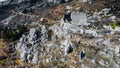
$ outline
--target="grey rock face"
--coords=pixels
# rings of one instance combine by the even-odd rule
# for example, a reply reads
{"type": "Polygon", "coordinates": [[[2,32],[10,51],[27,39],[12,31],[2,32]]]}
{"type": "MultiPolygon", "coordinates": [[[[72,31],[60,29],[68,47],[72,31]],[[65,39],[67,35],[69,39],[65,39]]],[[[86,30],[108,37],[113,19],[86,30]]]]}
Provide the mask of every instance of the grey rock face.
{"type": "Polygon", "coordinates": [[[90,24],[88,23],[87,22],[87,17],[86,13],[80,12],[81,13],[77,12],[72,12],[71,16],[72,20],[72,24],[77,25],[75,24],[83,26],[88,25],[90,24]]]}
{"type": "MultiPolygon", "coordinates": [[[[24,61],[28,61],[30,63],[38,63],[38,61],[39,53],[37,49],[39,49],[37,47],[41,45],[45,45],[46,43],[47,40],[48,42],[48,37],[47,33],[48,31],[45,25],[42,25],[41,28],[42,29],[41,32],[37,31],[35,28],[31,28],[28,35],[24,35],[21,37],[19,42],[16,46],[16,51],[17,49],[20,54],[20,58],[24,61]],[[32,59],[29,58],[33,57],[32,58],[32,59]]],[[[47,50],[49,50],[48,48],[47,50]]]]}
{"type": "Polygon", "coordinates": [[[44,44],[47,40],[48,42],[48,34],[47,36],[48,31],[47,27],[44,25],[40,28],[42,29],[41,32],[41,43],[43,43],[44,44]]]}
{"type": "MultiPolygon", "coordinates": [[[[2,6],[10,4],[18,4],[26,2],[36,2],[33,0],[1,0],[0,2],[0,6],[2,6]]],[[[46,4],[46,3],[50,5],[53,5],[58,4],[64,2],[69,2],[71,0],[38,0],[38,2],[41,2],[46,4]]]]}
{"type": "Polygon", "coordinates": [[[3,0],[1,1],[0,2],[0,6],[8,5],[9,4],[20,4],[20,3],[29,1],[31,0],[3,0]]]}
{"type": "Polygon", "coordinates": [[[84,32],[81,27],[78,26],[87,26],[91,24],[89,23],[87,23],[87,17],[85,13],[81,13],[77,12],[79,13],[75,12],[72,12],[71,15],[71,20],[72,18],[71,22],[72,23],[70,23],[66,21],[66,23],[62,18],[61,21],[60,25],[56,25],[56,24],[50,27],[50,29],[52,29],[54,33],[55,34],[59,37],[72,38],[73,34],[73,33],[82,32],[83,33],[84,32]],[[83,24],[83,22],[84,22],[84,23],[83,24]]]}
{"type": "Polygon", "coordinates": [[[47,2],[53,4],[57,4],[63,2],[69,2],[71,0],[47,0],[47,2]]]}
{"type": "MultiPolygon", "coordinates": [[[[70,38],[72,36],[71,33],[68,32],[69,30],[64,29],[68,27],[65,27],[65,24],[63,27],[56,25],[55,25],[50,28],[54,31],[54,35],[55,34],[60,38],[61,37],[65,37],[70,38]]],[[[67,24],[66,25],[66,26],[70,24],[69,23],[67,24]]]]}
{"type": "Polygon", "coordinates": [[[87,2],[91,0],[89,0],[77,0],[80,2],[87,2]]]}
{"type": "Polygon", "coordinates": [[[57,4],[60,3],[61,0],[47,0],[48,4],[49,3],[57,4]]]}
{"type": "Polygon", "coordinates": [[[32,61],[34,62],[32,63],[37,63],[38,61],[38,57],[35,56],[38,56],[38,52],[36,47],[39,45],[39,44],[36,42],[40,40],[36,37],[38,36],[37,33],[36,29],[35,28],[31,28],[33,29],[30,29],[30,32],[27,36],[23,35],[20,40],[20,42],[16,45],[16,49],[19,51],[21,59],[24,61],[29,61],[30,62],[31,61],[29,57],[32,56],[33,57],[32,61]]]}

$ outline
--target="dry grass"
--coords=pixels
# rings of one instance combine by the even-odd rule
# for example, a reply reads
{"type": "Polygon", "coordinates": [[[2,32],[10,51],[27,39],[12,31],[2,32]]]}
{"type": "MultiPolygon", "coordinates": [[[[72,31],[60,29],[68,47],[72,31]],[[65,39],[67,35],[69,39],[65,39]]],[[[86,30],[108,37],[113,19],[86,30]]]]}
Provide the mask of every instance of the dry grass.
{"type": "Polygon", "coordinates": [[[114,41],[114,45],[118,45],[119,46],[120,45],[120,41],[116,41],[115,43],[114,41]]]}
{"type": "Polygon", "coordinates": [[[5,43],[4,42],[0,42],[0,56],[8,56],[6,55],[8,54],[4,53],[5,43]]]}
{"type": "Polygon", "coordinates": [[[61,4],[53,8],[48,9],[48,11],[46,15],[45,16],[45,20],[46,18],[48,22],[46,23],[50,24],[54,24],[58,22],[57,21],[61,19],[63,16],[65,9],[64,5],[61,4]]]}

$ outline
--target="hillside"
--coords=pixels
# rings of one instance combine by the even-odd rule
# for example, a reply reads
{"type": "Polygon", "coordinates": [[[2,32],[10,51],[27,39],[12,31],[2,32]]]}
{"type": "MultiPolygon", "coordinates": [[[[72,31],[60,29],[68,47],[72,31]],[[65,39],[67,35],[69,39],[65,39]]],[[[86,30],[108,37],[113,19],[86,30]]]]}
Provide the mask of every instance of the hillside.
{"type": "Polygon", "coordinates": [[[120,5],[119,0],[3,0],[5,1],[0,0],[0,68],[120,68],[120,5]]]}

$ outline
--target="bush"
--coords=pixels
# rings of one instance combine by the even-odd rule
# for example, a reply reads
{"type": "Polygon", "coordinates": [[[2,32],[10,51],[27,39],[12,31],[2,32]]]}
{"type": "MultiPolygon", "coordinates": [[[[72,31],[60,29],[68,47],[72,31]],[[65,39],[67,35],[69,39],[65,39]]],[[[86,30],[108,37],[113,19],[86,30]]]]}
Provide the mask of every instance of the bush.
{"type": "Polygon", "coordinates": [[[3,30],[3,34],[2,37],[3,35],[3,40],[6,41],[13,41],[20,38],[22,35],[26,30],[25,26],[21,25],[17,25],[15,29],[14,27],[16,26],[6,26],[3,30]]]}
{"type": "Polygon", "coordinates": [[[113,28],[111,29],[115,29],[116,26],[115,23],[110,23],[110,26],[113,28]]]}

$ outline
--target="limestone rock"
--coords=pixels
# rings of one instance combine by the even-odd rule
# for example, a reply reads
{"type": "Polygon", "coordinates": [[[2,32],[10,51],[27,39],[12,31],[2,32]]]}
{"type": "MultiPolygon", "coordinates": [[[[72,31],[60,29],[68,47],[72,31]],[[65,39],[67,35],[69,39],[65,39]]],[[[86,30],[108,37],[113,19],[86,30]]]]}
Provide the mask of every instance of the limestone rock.
{"type": "Polygon", "coordinates": [[[39,44],[35,41],[38,41],[37,35],[38,36],[37,32],[35,28],[32,28],[31,30],[30,28],[30,32],[27,36],[23,35],[20,40],[20,42],[16,45],[16,49],[19,51],[21,59],[24,61],[29,61],[30,63],[30,61],[29,57],[32,56],[33,56],[33,60],[32,58],[33,63],[37,63],[38,59],[37,58],[38,54],[36,46],[37,47],[39,44]]]}

